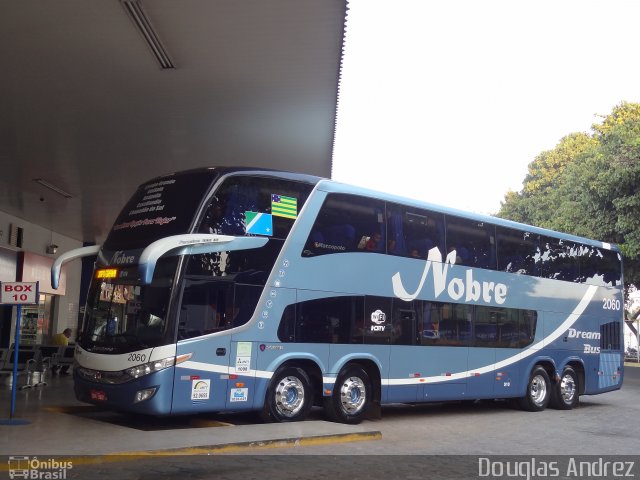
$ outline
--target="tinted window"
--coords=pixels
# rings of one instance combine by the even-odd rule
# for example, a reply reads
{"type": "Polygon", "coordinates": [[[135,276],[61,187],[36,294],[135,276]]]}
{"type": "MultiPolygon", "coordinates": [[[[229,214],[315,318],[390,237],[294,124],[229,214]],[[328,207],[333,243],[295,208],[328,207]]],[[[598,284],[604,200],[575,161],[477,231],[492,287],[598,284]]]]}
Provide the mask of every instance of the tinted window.
{"type": "Polygon", "coordinates": [[[620,256],[617,252],[589,246],[582,246],[579,259],[580,263],[581,281],[589,284],[601,286],[619,286],[622,284],[621,273],[621,260],[620,256]]]}
{"type": "Polygon", "coordinates": [[[279,179],[250,176],[233,176],[227,180],[216,192],[205,212],[198,231],[204,233],[214,233],[237,236],[241,236],[254,233],[258,235],[265,235],[282,239],[286,238],[297,215],[304,204],[312,187],[311,185],[279,179]],[[252,231],[247,232],[247,212],[266,214],[270,216],[268,219],[272,226],[267,230],[267,225],[255,222],[252,231]]]}
{"type": "Polygon", "coordinates": [[[394,255],[426,259],[429,251],[434,247],[438,247],[441,253],[444,253],[444,224],[443,215],[428,211],[396,205],[389,205],[387,213],[388,253],[394,255]]]}
{"type": "Polygon", "coordinates": [[[540,258],[539,243],[539,236],[526,231],[497,227],[498,270],[506,272],[537,276],[539,272],[539,262],[540,258]]]}
{"type": "Polygon", "coordinates": [[[409,302],[398,300],[393,300],[392,326],[391,337],[391,343],[395,345],[415,345],[417,338],[419,316],[421,313],[422,301],[413,301],[409,302]]]}
{"type": "Polygon", "coordinates": [[[303,256],[311,256],[335,253],[356,252],[386,253],[386,232],[384,218],[384,202],[352,195],[330,194],[327,198],[314,224],[310,235],[305,245],[303,256]]]}
{"type": "Polygon", "coordinates": [[[602,350],[621,350],[622,346],[620,324],[619,322],[610,322],[605,324],[601,325],[600,330],[600,346],[602,350]]]}
{"type": "Polygon", "coordinates": [[[621,259],[618,253],[609,250],[587,246],[580,243],[548,237],[517,229],[502,227],[454,216],[448,216],[427,210],[394,204],[388,204],[374,199],[342,194],[329,194],[307,240],[302,255],[309,256],[348,252],[374,252],[413,258],[425,259],[432,248],[437,247],[445,259],[447,254],[456,250],[456,265],[461,265],[566,281],[586,283],[602,286],[621,286],[621,259]]]}
{"type": "Polygon", "coordinates": [[[335,297],[306,301],[286,308],[278,330],[278,336],[282,342],[371,344],[465,346],[511,348],[521,348],[530,344],[535,336],[537,316],[536,311],[446,303],[418,301],[406,302],[391,298],[354,296],[350,297],[335,297]]]}
{"type": "Polygon", "coordinates": [[[473,305],[430,302],[424,302],[423,309],[423,320],[421,340],[422,345],[438,345],[461,346],[467,345],[471,342],[472,323],[471,325],[473,305]]]}
{"type": "Polygon", "coordinates": [[[262,288],[250,285],[230,284],[208,279],[196,279],[192,278],[186,280],[179,317],[178,332],[178,340],[209,334],[235,327],[242,325],[249,321],[255,310],[262,288]]]}
{"type": "Polygon", "coordinates": [[[580,281],[580,268],[578,259],[579,245],[569,241],[546,237],[541,237],[541,257],[541,269],[540,276],[544,278],[548,278],[573,282],[580,281]]]}
{"type": "Polygon", "coordinates": [[[474,346],[480,346],[506,348],[519,348],[531,344],[534,338],[537,315],[535,311],[491,307],[477,306],[474,317],[474,346]]]}
{"type": "Polygon", "coordinates": [[[356,297],[346,296],[313,300],[302,302],[296,305],[290,305],[286,309],[279,327],[278,334],[281,341],[286,342],[315,343],[340,343],[345,344],[350,343],[363,344],[363,315],[364,297],[356,297]]]}
{"type": "Polygon", "coordinates": [[[196,275],[224,277],[226,281],[236,281],[242,283],[257,285],[264,285],[271,271],[283,244],[282,240],[271,239],[262,247],[253,249],[192,255],[188,258],[187,275],[196,275]]]}
{"type": "Polygon", "coordinates": [[[447,216],[447,233],[446,231],[447,253],[456,250],[456,264],[474,267],[492,269],[496,269],[495,240],[495,226],[479,222],[455,217],[447,216]]]}

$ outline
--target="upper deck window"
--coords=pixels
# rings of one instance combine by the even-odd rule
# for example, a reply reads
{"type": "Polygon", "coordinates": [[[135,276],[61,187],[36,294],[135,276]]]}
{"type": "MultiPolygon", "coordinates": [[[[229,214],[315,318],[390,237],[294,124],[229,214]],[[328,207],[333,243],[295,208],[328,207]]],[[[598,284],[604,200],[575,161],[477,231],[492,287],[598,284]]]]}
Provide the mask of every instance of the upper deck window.
{"type": "Polygon", "coordinates": [[[376,200],[352,195],[333,194],[328,196],[318,216],[307,241],[302,256],[310,256],[361,251],[360,252],[386,253],[386,234],[384,212],[384,202],[376,200]]]}
{"type": "Polygon", "coordinates": [[[447,242],[447,253],[456,250],[456,265],[463,265],[480,268],[491,269],[496,269],[495,240],[495,226],[481,222],[451,216],[447,216],[446,220],[447,228],[446,238],[447,242]]]}
{"type": "Polygon", "coordinates": [[[444,250],[444,218],[442,214],[405,206],[389,204],[387,211],[388,253],[394,255],[426,259],[429,251],[436,246],[442,253],[444,250]]]}
{"type": "Polygon", "coordinates": [[[498,270],[512,273],[516,273],[537,276],[540,270],[540,244],[539,235],[524,231],[501,227],[497,227],[498,270]]]}
{"type": "Polygon", "coordinates": [[[216,191],[205,212],[198,231],[202,233],[213,233],[236,236],[251,235],[263,235],[280,239],[286,238],[300,210],[304,204],[312,188],[309,184],[274,178],[238,175],[231,177],[216,191]],[[256,223],[252,226],[250,220],[251,214],[263,214],[267,221],[260,225],[256,223]]]}
{"type": "Polygon", "coordinates": [[[486,269],[578,283],[585,283],[600,286],[620,286],[622,282],[621,256],[618,252],[576,241],[540,235],[516,228],[509,228],[475,220],[356,195],[331,193],[327,197],[315,221],[302,253],[302,257],[351,252],[374,252],[425,260],[431,249],[437,247],[444,256],[455,250],[457,265],[486,269]]]}

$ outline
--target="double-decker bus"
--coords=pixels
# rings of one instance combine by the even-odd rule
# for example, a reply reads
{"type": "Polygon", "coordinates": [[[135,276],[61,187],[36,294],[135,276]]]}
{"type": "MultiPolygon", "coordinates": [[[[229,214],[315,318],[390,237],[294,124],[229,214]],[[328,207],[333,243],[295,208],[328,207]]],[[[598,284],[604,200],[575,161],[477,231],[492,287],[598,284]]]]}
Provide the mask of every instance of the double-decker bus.
{"type": "Polygon", "coordinates": [[[383,404],[488,399],[515,399],[524,410],[570,409],[578,405],[579,396],[597,394],[621,388],[623,373],[623,289],[620,251],[613,245],[490,217],[453,210],[305,175],[256,169],[210,168],[176,173],[151,180],[140,187],[122,211],[103,245],[68,252],[56,260],[51,274],[55,286],[62,263],[80,256],[98,253],[73,369],[76,398],[119,410],[159,415],[258,410],[266,421],[304,420],[314,405],[323,406],[329,419],[350,424],[380,413],[383,404]]]}

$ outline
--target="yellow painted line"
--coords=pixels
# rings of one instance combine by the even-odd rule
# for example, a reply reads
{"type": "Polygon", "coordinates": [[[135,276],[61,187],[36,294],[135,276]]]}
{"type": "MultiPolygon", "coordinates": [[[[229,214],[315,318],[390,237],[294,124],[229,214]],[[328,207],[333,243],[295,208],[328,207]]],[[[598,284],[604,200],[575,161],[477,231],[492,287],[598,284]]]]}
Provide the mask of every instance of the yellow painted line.
{"type": "MultiPolygon", "coordinates": [[[[356,433],[327,435],[299,438],[292,438],[219,445],[192,447],[158,450],[121,452],[112,454],[89,456],[63,456],[51,455],[46,458],[53,458],[59,462],[71,462],[72,466],[83,465],[90,465],[140,460],[160,456],[178,456],[201,455],[222,454],[240,451],[282,448],[309,447],[349,442],[378,440],[382,439],[382,434],[378,431],[356,433]]],[[[0,471],[9,471],[8,463],[0,463],[0,471]]],[[[42,455],[38,455],[41,461],[46,457],[42,455]]]]}
{"type": "Polygon", "coordinates": [[[189,425],[196,428],[227,427],[231,426],[235,426],[234,424],[220,421],[203,419],[199,418],[196,418],[189,421],[189,425]]]}

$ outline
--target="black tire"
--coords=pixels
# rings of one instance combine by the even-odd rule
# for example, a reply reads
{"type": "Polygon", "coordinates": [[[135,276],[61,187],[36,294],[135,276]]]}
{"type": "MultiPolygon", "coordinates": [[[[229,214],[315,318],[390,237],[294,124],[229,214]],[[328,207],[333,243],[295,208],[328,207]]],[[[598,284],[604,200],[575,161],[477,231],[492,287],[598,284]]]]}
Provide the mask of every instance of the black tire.
{"type": "Polygon", "coordinates": [[[284,367],[276,371],[267,390],[264,407],[261,413],[262,420],[268,422],[289,422],[300,421],[306,419],[313,405],[313,391],[310,379],[306,372],[302,369],[297,367],[284,367]]]}
{"type": "Polygon", "coordinates": [[[552,408],[563,410],[570,410],[578,406],[579,400],[579,382],[578,375],[572,367],[569,366],[565,367],[559,380],[553,387],[549,405],[552,408]]]}
{"type": "Polygon", "coordinates": [[[361,422],[371,406],[372,400],[373,390],[369,376],[363,368],[356,365],[348,367],[341,371],[337,378],[334,386],[332,396],[324,398],[324,408],[328,418],[332,421],[349,424],[356,424],[361,422]]]}
{"type": "Polygon", "coordinates": [[[551,385],[549,377],[545,369],[540,366],[536,366],[531,373],[529,379],[525,396],[519,399],[519,405],[523,410],[535,412],[544,410],[547,406],[550,400],[551,394],[551,385]]]}

